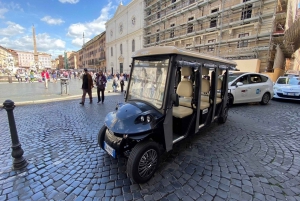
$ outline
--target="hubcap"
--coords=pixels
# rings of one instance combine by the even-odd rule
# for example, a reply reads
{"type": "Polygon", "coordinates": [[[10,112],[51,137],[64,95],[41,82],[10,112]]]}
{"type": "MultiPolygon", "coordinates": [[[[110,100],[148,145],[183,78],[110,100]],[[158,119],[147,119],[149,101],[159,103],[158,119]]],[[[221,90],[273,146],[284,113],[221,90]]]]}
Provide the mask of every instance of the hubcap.
{"type": "Polygon", "coordinates": [[[157,163],[157,154],[156,150],[152,149],[150,149],[146,151],[141,158],[138,167],[138,172],[141,177],[147,177],[151,175],[154,171],[156,167],[157,163]]]}

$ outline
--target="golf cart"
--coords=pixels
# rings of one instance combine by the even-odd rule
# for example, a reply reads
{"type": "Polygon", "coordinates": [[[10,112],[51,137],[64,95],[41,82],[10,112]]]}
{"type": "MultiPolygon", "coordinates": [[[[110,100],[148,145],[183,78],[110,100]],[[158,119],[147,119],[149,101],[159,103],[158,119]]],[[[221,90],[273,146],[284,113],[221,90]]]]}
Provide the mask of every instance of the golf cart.
{"type": "Polygon", "coordinates": [[[202,54],[169,46],[159,47],[155,46],[139,50],[134,54],[131,68],[130,77],[125,96],[125,103],[121,103],[117,104],[116,110],[107,114],[105,118],[105,124],[98,133],[98,143],[101,148],[114,158],[121,156],[128,157],[127,168],[127,173],[136,183],[145,183],[153,176],[159,164],[160,150],[168,151],[172,150],[174,144],[179,142],[188,136],[199,132],[204,127],[215,121],[224,124],[227,118],[228,108],[227,96],[228,94],[228,86],[227,82],[229,70],[234,70],[236,66],[235,62],[212,56],[202,54]],[[219,80],[219,75],[224,76],[219,80]]]}

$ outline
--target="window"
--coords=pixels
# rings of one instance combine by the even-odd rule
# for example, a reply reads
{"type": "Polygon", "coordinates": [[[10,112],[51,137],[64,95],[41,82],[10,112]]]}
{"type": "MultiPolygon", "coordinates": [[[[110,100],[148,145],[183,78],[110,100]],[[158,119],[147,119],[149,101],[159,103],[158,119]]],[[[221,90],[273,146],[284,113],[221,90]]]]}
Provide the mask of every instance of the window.
{"type": "MultiPolygon", "coordinates": [[[[248,40],[242,40],[238,42],[238,46],[236,47],[240,48],[244,47],[248,47],[248,40]]],[[[245,33],[243,34],[239,34],[239,38],[241,38],[249,36],[249,33],[245,33]]]]}
{"type": "MultiPolygon", "coordinates": [[[[217,25],[217,17],[212,17],[210,23],[210,28],[216,27],[217,25]]],[[[211,10],[211,13],[214,13],[219,11],[219,8],[218,8],[211,10]]]]}
{"type": "MultiPolygon", "coordinates": [[[[252,12],[252,4],[250,5],[245,5],[243,9],[242,8],[241,19],[242,20],[251,18],[252,12]]],[[[244,3],[248,1],[250,0],[243,0],[243,4],[244,3]]]]}
{"type": "MultiPolygon", "coordinates": [[[[172,0],[172,4],[176,3],[176,0],[172,0]]],[[[176,7],[176,5],[174,5],[173,4],[172,9],[175,9],[176,7]]]]}
{"type": "Polygon", "coordinates": [[[239,77],[234,83],[233,82],[231,86],[236,86],[237,82],[241,82],[244,84],[242,85],[249,84],[248,77],[248,75],[246,75],[239,77]]]}
{"type": "Polygon", "coordinates": [[[122,48],[122,44],[120,44],[120,52],[121,56],[123,53],[122,48]]]}
{"type": "Polygon", "coordinates": [[[189,2],[190,4],[195,3],[195,0],[189,0],[189,2]]]}
{"type": "Polygon", "coordinates": [[[151,41],[149,36],[147,39],[147,44],[150,44],[151,41]]]}
{"type": "MultiPolygon", "coordinates": [[[[170,34],[170,38],[174,38],[175,33],[175,29],[171,29],[170,34]]],[[[175,25],[176,24],[171,24],[170,27],[174,27],[175,25]]]]}
{"type": "Polygon", "coordinates": [[[254,74],[250,74],[250,78],[251,84],[260,83],[262,82],[262,80],[260,76],[261,75],[254,74]]]}
{"type": "MultiPolygon", "coordinates": [[[[187,25],[187,33],[192,33],[193,31],[194,26],[193,25],[192,23],[191,23],[187,25]]],[[[188,22],[194,20],[194,17],[190,17],[189,19],[188,17],[188,22]]]]}
{"type": "Polygon", "coordinates": [[[113,56],[113,47],[111,47],[111,56],[113,56]]]}
{"type": "Polygon", "coordinates": [[[160,38],[159,33],[157,33],[156,36],[156,42],[159,42],[160,38]]]}
{"type": "Polygon", "coordinates": [[[149,17],[150,14],[151,16],[151,9],[149,9],[147,13],[149,17]]]}
{"type": "Polygon", "coordinates": [[[160,12],[157,12],[157,19],[161,18],[160,17],[160,12]]]}
{"type": "Polygon", "coordinates": [[[132,52],[136,51],[135,50],[135,40],[133,38],[132,43],[132,52]]]}
{"type": "MultiPolygon", "coordinates": [[[[208,52],[214,51],[215,47],[214,49],[214,45],[209,45],[208,48],[208,52]]],[[[210,39],[212,40],[208,40],[208,43],[215,43],[216,39],[210,39]]]]}
{"type": "Polygon", "coordinates": [[[161,7],[160,3],[157,3],[157,10],[160,10],[161,8],[161,7]]]}

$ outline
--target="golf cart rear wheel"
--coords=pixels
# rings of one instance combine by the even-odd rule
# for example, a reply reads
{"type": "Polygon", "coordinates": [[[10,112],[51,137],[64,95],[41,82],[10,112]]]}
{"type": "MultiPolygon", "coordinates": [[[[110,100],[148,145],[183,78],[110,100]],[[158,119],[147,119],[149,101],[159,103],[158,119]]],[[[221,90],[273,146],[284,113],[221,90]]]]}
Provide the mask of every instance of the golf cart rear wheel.
{"type": "Polygon", "coordinates": [[[104,146],[103,142],[104,144],[104,140],[106,129],[107,129],[105,125],[103,125],[103,126],[100,130],[98,134],[98,143],[101,149],[102,148],[104,151],[104,146]]]}
{"type": "Polygon", "coordinates": [[[219,116],[218,121],[218,122],[223,124],[224,123],[226,122],[228,115],[228,106],[226,105],[223,110],[221,115],[219,116]]]}
{"type": "Polygon", "coordinates": [[[127,165],[127,172],[130,178],[132,178],[135,182],[140,183],[144,183],[151,179],[151,178],[154,174],[157,168],[158,167],[160,154],[159,153],[159,147],[157,143],[152,141],[143,141],[139,143],[132,149],[132,150],[129,157],[127,165]]]}

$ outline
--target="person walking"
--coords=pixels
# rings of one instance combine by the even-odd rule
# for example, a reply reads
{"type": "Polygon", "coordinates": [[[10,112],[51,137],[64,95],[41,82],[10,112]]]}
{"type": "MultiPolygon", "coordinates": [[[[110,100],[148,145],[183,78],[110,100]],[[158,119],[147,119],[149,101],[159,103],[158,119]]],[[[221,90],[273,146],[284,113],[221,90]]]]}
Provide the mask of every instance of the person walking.
{"type": "Polygon", "coordinates": [[[123,75],[123,74],[122,72],[119,78],[121,88],[121,92],[123,92],[124,87],[125,83],[124,84],[125,78],[123,75]]]}
{"type": "Polygon", "coordinates": [[[50,78],[49,74],[47,70],[44,70],[45,86],[45,88],[48,89],[48,82],[50,79],[50,78]]]}
{"type": "Polygon", "coordinates": [[[32,83],[34,80],[34,72],[35,71],[31,70],[30,75],[30,82],[32,83]]]}
{"type": "Polygon", "coordinates": [[[104,94],[105,88],[107,81],[107,80],[105,76],[101,70],[97,75],[96,80],[97,91],[98,101],[97,103],[99,103],[101,100],[103,105],[104,101],[104,94]],[[101,98],[100,95],[100,91],[101,93],[101,98]]]}
{"type": "Polygon", "coordinates": [[[118,77],[115,75],[114,74],[113,81],[113,85],[112,83],[113,91],[114,92],[118,91],[117,90],[118,84],[118,77]]]}
{"type": "Polygon", "coordinates": [[[93,80],[91,75],[88,72],[87,68],[84,68],[84,73],[82,77],[82,91],[83,89],[82,101],[79,103],[82,105],[84,105],[86,96],[86,93],[88,93],[90,101],[91,104],[93,102],[92,97],[93,80]]]}

